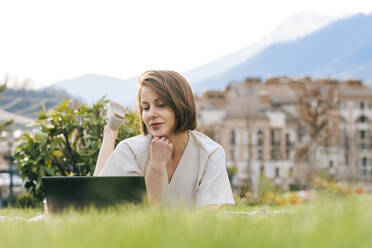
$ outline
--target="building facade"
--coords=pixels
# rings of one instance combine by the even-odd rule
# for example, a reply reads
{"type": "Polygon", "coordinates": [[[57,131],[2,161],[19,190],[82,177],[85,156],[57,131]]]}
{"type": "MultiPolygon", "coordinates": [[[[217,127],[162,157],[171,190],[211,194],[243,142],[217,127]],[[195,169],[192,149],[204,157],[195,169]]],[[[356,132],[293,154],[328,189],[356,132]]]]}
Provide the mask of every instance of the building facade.
{"type": "Polygon", "coordinates": [[[316,169],[323,169],[341,179],[351,177],[368,180],[372,178],[372,90],[358,80],[339,81],[330,79],[323,79],[313,80],[309,77],[297,79],[282,77],[270,78],[264,83],[258,78],[248,78],[243,82],[231,82],[224,91],[205,91],[201,97],[197,98],[197,103],[199,118],[199,129],[220,143],[225,148],[228,167],[236,166],[238,172],[232,184],[238,185],[244,182],[250,175],[253,182],[257,182],[258,176],[262,173],[284,187],[291,183],[295,166],[306,170],[306,166],[295,160],[296,152],[302,145],[311,143],[306,125],[299,113],[299,103],[305,88],[318,86],[321,95],[327,95],[332,92],[332,99],[325,98],[321,101],[331,101],[336,108],[326,113],[327,122],[333,132],[326,145],[318,144],[315,151],[316,163],[316,169]]]}

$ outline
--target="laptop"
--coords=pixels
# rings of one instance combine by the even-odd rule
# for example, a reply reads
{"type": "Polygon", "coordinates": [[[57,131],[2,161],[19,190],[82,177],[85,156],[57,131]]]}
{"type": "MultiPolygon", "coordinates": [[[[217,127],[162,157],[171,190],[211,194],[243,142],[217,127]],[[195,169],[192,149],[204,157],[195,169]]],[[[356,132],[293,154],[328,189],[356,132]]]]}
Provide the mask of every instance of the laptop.
{"type": "Polygon", "coordinates": [[[42,178],[42,183],[44,188],[48,206],[49,212],[59,212],[62,210],[72,207],[75,209],[81,209],[93,206],[99,209],[118,204],[129,203],[139,204],[143,201],[146,193],[145,181],[143,176],[73,176],[65,177],[63,176],[53,177],[46,176],[42,178]]]}

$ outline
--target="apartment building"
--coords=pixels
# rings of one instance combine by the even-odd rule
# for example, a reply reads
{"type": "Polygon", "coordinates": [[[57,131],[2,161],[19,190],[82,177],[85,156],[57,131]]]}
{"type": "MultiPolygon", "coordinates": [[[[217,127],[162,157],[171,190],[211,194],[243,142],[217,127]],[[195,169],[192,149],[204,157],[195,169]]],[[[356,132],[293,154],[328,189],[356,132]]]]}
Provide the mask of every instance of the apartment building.
{"type": "Polygon", "coordinates": [[[197,99],[199,119],[199,129],[220,143],[226,151],[228,167],[236,166],[238,171],[233,184],[239,185],[251,174],[253,182],[257,181],[258,175],[263,172],[268,178],[273,178],[285,188],[293,175],[294,167],[306,169],[306,165],[302,165],[295,161],[296,150],[309,140],[305,125],[299,114],[299,98],[302,97],[304,86],[319,86],[323,94],[327,94],[331,89],[334,94],[333,100],[338,108],[329,112],[328,116],[338,116],[332,120],[337,129],[331,140],[326,146],[318,145],[316,149],[316,167],[325,169],[339,178],[346,178],[352,176],[362,179],[370,179],[372,170],[372,90],[358,80],[339,81],[330,79],[321,79],[313,80],[308,77],[297,79],[285,77],[270,78],[263,82],[258,78],[247,78],[242,82],[231,82],[224,91],[205,91],[201,97],[197,99]]]}

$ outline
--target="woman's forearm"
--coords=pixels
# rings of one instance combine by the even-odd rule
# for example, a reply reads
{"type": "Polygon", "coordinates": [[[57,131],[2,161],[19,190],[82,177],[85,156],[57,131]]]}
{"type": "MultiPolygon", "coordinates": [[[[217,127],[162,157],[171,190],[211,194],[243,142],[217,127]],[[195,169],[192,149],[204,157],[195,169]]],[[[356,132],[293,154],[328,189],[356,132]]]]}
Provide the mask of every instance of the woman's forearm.
{"type": "Polygon", "coordinates": [[[163,190],[164,170],[166,168],[154,168],[155,166],[150,165],[150,168],[146,176],[146,184],[147,194],[150,206],[157,206],[161,205],[162,201],[163,190]]]}
{"type": "Polygon", "coordinates": [[[116,138],[118,134],[118,131],[116,131],[112,130],[109,126],[105,126],[104,130],[103,141],[99,152],[95,169],[94,174],[94,176],[98,176],[102,170],[106,162],[114,150],[114,146],[116,138]]]}

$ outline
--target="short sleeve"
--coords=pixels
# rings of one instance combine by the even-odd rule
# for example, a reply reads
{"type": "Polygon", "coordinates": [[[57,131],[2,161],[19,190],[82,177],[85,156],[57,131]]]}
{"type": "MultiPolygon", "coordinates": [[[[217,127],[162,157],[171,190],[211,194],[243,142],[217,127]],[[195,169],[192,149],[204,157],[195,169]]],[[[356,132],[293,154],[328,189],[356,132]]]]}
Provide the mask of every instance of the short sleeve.
{"type": "Polygon", "coordinates": [[[121,141],[117,146],[106,162],[99,176],[143,176],[143,172],[139,168],[134,152],[130,149],[129,145],[124,141],[121,141]]]}
{"type": "Polygon", "coordinates": [[[235,204],[232,193],[231,186],[229,181],[227,172],[226,168],[225,155],[223,148],[219,148],[211,155],[206,164],[205,172],[202,178],[197,191],[196,200],[196,208],[212,204],[235,204]]]}

